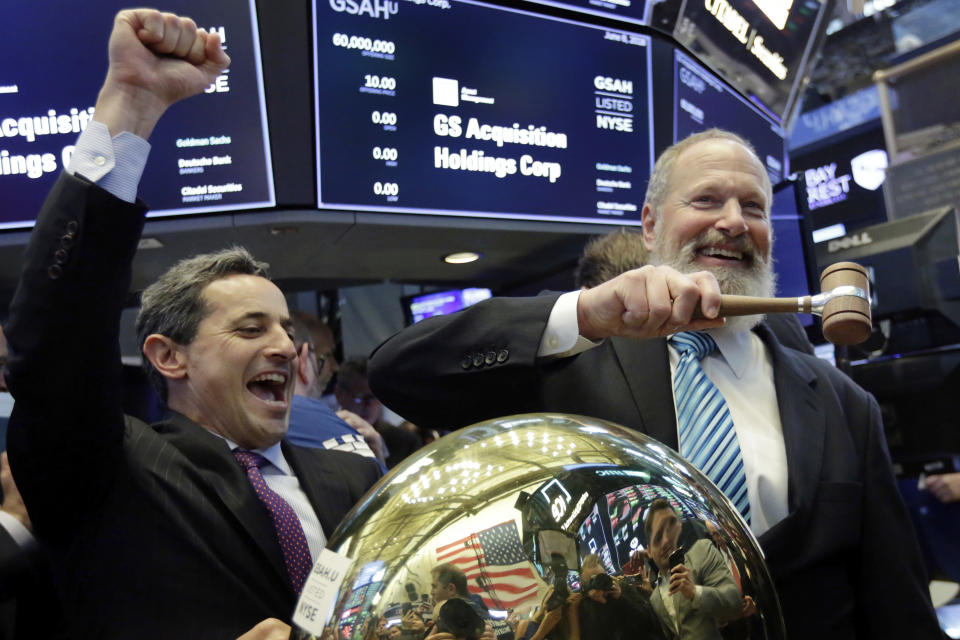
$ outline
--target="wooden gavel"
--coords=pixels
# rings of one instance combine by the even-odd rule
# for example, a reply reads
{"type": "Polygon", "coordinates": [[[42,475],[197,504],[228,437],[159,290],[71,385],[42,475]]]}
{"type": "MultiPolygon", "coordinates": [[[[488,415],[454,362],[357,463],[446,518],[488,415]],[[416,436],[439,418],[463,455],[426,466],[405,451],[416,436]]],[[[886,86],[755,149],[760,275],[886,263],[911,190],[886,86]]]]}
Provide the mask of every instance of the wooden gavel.
{"type": "Polygon", "coordinates": [[[871,335],[872,327],[869,280],[865,267],[851,262],[840,262],[826,267],[821,276],[821,289],[824,293],[793,298],[766,298],[732,295],[722,295],[718,317],[726,317],[776,313],[810,313],[821,316],[824,337],[833,344],[843,346],[862,343],[871,335]]]}

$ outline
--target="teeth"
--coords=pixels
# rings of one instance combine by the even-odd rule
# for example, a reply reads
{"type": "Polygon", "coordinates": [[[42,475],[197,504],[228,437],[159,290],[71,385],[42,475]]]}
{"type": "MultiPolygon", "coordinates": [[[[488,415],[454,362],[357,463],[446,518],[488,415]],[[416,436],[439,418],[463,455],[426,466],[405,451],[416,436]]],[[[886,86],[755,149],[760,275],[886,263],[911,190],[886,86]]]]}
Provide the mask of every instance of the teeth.
{"type": "Polygon", "coordinates": [[[707,256],[716,256],[735,259],[742,260],[743,254],[740,252],[718,248],[707,247],[700,252],[707,256]]]}
{"type": "Polygon", "coordinates": [[[254,382],[267,382],[279,384],[286,384],[287,378],[285,375],[273,373],[266,373],[258,376],[251,381],[254,382]]]}

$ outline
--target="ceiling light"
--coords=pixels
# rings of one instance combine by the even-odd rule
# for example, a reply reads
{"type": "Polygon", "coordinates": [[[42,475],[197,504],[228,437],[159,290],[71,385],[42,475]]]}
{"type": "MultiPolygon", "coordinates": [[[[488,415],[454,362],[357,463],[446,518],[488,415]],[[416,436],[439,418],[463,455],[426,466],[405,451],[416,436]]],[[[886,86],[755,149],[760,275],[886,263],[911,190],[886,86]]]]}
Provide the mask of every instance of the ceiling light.
{"type": "Polygon", "coordinates": [[[475,252],[465,251],[467,252],[457,252],[448,254],[443,257],[443,261],[449,264],[464,264],[473,262],[480,259],[481,255],[475,252]]]}

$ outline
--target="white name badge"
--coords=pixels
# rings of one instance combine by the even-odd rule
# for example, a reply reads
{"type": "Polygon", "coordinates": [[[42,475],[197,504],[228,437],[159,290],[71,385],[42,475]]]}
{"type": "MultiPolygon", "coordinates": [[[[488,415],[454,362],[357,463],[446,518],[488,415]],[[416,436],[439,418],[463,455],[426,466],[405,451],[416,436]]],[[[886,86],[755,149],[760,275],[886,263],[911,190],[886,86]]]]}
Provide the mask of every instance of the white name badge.
{"type": "Polygon", "coordinates": [[[327,549],[323,549],[315,563],[305,583],[293,616],[294,624],[314,635],[321,636],[328,617],[335,603],[338,592],[352,562],[350,558],[327,549]]]}

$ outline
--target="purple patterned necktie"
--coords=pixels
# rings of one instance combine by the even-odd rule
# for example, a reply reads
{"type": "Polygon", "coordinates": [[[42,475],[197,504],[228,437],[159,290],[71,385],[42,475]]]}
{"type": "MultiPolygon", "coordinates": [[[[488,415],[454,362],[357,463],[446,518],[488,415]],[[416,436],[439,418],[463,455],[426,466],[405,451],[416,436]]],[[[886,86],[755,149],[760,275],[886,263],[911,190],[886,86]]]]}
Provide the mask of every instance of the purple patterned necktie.
{"type": "Polygon", "coordinates": [[[270,462],[259,454],[241,449],[234,449],[233,454],[244,469],[257,495],[268,511],[273,522],[284,557],[286,569],[293,588],[299,594],[312,568],[312,559],[306,538],[298,517],[291,506],[279,495],[268,487],[259,469],[270,462]]]}

